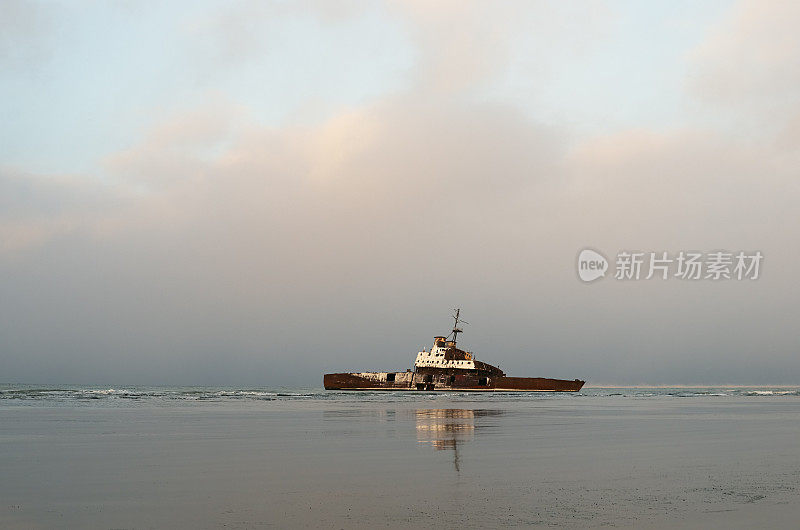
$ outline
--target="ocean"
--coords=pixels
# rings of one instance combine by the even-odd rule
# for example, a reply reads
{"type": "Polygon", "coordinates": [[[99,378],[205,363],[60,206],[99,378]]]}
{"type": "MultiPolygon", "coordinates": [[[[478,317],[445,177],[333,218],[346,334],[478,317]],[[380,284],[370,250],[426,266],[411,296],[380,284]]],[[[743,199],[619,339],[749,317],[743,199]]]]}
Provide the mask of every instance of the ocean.
{"type": "Polygon", "coordinates": [[[796,528],[800,515],[800,388],[585,388],[579,393],[505,393],[331,392],[315,388],[265,388],[38,386],[0,384],[0,528],[483,528],[492,527],[637,528],[796,528]]]}

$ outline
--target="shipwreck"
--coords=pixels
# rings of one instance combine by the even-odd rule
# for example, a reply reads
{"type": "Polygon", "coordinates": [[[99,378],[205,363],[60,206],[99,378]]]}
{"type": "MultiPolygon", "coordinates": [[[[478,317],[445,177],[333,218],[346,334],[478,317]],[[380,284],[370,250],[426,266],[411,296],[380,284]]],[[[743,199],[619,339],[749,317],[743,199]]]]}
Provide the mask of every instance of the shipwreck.
{"type": "Polygon", "coordinates": [[[403,372],[357,372],[324,374],[323,382],[326,390],[337,390],[370,391],[380,390],[393,391],[428,391],[523,392],[578,392],[586,382],[578,379],[567,380],[537,377],[509,377],[498,367],[476,359],[473,353],[457,348],[458,333],[463,333],[459,326],[467,323],[460,318],[460,309],[456,309],[453,317],[456,323],[448,336],[435,336],[430,350],[424,349],[417,353],[413,370],[409,369],[403,372]]]}

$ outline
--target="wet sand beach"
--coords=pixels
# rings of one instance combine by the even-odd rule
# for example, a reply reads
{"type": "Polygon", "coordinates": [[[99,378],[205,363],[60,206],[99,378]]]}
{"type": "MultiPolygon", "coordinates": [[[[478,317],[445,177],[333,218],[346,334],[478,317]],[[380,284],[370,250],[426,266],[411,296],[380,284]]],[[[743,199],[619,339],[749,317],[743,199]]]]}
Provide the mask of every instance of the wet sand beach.
{"type": "Polygon", "coordinates": [[[0,526],[7,528],[372,528],[540,526],[574,528],[794,528],[800,517],[800,397],[795,393],[746,393],[589,389],[580,395],[365,394],[301,392],[226,395],[218,393],[216,398],[187,400],[143,395],[131,399],[7,398],[0,403],[0,526]]]}

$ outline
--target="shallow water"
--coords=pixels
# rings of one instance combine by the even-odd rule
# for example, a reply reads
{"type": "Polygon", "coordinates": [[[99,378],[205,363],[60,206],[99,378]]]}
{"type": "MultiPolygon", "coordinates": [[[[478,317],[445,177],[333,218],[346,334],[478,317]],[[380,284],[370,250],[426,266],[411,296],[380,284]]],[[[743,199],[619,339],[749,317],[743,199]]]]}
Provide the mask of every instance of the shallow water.
{"type": "Polygon", "coordinates": [[[353,393],[305,389],[41,387],[0,385],[0,527],[190,528],[315,527],[491,527],[495,526],[634,527],[795,527],[800,481],[800,395],[797,388],[661,388],[587,389],[577,394],[503,394],[387,392],[353,393]]]}
{"type": "Polygon", "coordinates": [[[377,391],[371,392],[329,391],[319,388],[291,388],[279,387],[265,388],[176,387],[125,386],[121,387],[70,385],[53,386],[0,384],[0,403],[37,402],[46,405],[65,405],[75,406],[100,400],[104,406],[117,403],[129,406],[131,401],[142,401],[150,405],[174,405],[176,401],[212,401],[216,402],[237,401],[281,401],[304,400],[334,402],[417,402],[427,400],[449,399],[457,401],[498,402],[518,401],[623,397],[627,398],[680,397],[717,397],[800,396],[800,387],[649,387],[585,388],[579,393],[554,393],[500,392],[492,393],[456,392],[377,391]]]}

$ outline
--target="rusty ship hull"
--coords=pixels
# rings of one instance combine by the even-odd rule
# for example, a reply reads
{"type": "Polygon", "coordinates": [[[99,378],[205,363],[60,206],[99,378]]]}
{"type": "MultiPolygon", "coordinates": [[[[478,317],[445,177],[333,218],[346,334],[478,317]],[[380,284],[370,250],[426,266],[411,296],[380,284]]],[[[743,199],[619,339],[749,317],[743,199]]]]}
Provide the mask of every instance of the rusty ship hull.
{"type": "Polygon", "coordinates": [[[529,392],[579,392],[586,382],[579,380],[567,380],[533,377],[483,376],[479,374],[426,373],[419,372],[376,372],[354,373],[332,373],[324,375],[324,386],[326,390],[374,391],[378,390],[393,391],[454,391],[499,392],[524,391],[529,392]]]}

